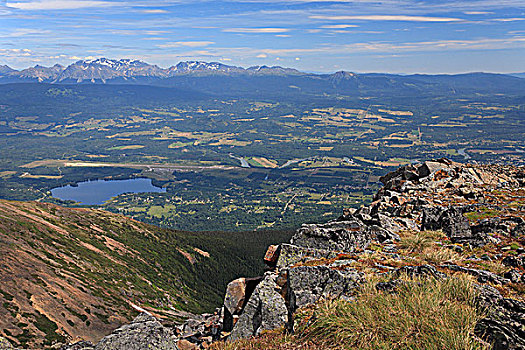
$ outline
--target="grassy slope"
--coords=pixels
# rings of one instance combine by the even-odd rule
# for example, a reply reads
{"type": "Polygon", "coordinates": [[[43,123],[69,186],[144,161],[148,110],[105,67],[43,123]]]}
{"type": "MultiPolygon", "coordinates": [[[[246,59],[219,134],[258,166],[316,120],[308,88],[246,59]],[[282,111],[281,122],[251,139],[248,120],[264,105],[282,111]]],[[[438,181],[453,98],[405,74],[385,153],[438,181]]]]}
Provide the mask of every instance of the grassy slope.
{"type": "Polygon", "coordinates": [[[470,278],[464,277],[443,280],[429,279],[412,279],[405,277],[405,283],[400,285],[396,293],[378,291],[375,287],[375,283],[369,283],[356,293],[356,302],[349,302],[342,300],[329,300],[323,301],[312,307],[300,311],[296,318],[296,331],[294,335],[286,335],[281,331],[268,332],[257,338],[229,343],[216,343],[212,348],[216,350],[233,350],[278,349],[282,350],[360,349],[366,350],[383,349],[424,349],[485,350],[489,347],[473,335],[474,325],[483,317],[483,313],[476,309],[476,292],[470,278]]]}
{"type": "Polygon", "coordinates": [[[136,315],[131,303],[147,309],[164,318],[176,319],[181,317],[180,310],[196,312],[209,311],[220,304],[225,284],[240,275],[255,275],[260,271],[259,261],[269,243],[289,239],[288,233],[191,233],[162,229],[100,210],[65,208],[46,203],[0,201],[0,328],[9,339],[23,345],[49,345],[54,342],[81,336],[88,340],[96,340],[136,315]]]}

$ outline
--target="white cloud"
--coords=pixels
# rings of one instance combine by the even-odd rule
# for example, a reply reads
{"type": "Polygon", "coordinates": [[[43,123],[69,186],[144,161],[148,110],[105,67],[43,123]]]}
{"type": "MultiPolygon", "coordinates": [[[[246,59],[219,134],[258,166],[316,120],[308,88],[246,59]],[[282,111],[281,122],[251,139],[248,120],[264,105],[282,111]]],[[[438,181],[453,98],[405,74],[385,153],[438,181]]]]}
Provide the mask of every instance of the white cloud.
{"type": "Polygon", "coordinates": [[[465,11],[464,13],[468,15],[480,15],[493,14],[493,12],[483,11],[465,11]]]}
{"type": "Polygon", "coordinates": [[[169,11],[160,9],[148,9],[147,10],[143,10],[139,11],[142,13],[149,14],[164,14],[169,13],[169,11]]]}
{"type": "Polygon", "coordinates": [[[505,22],[522,21],[524,21],[525,19],[525,18],[517,17],[519,18],[504,18],[492,19],[492,21],[505,22]]]}
{"type": "Polygon", "coordinates": [[[283,33],[291,31],[289,30],[291,29],[281,28],[229,28],[221,30],[224,32],[239,33],[283,33]]]}
{"type": "Polygon", "coordinates": [[[180,41],[176,42],[169,42],[164,44],[160,44],[156,47],[163,48],[167,48],[188,47],[203,47],[215,44],[215,42],[209,41],[180,41]]]}
{"type": "Polygon", "coordinates": [[[359,27],[358,25],[344,24],[339,24],[335,25],[324,25],[319,28],[328,29],[341,29],[354,28],[359,27]]]}
{"type": "Polygon", "coordinates": [[[53,10],[76,9],[85,8],[118,6],[123,5],[126,3],[118,2],[102,1],[80,0],[39,0],[37,1],[15,2],[8,2],[5,4],[9,7],[24,10],[53,10]]]}
{"type": "Polygon", "coordinates": [[[33,36],[37,36],[46,35],[52,32],[49,30],[42,30],[27,28],[19,28],[17,29],[16,29],[12,32],[8,34],[3,34],[4,37],[8,37],[15,38],[13,37],[33,36]]]}
{"type": "Polygon", "coordinates": [[[464,21],[458,18],[440,17],[415,16],[401,15],[370,15],[348,16],[333,16],[316,15],[308,17],[312,19],[335,20],[358,20],[381,21],[399,21],[422,22],[449,22],[464,21]]]}

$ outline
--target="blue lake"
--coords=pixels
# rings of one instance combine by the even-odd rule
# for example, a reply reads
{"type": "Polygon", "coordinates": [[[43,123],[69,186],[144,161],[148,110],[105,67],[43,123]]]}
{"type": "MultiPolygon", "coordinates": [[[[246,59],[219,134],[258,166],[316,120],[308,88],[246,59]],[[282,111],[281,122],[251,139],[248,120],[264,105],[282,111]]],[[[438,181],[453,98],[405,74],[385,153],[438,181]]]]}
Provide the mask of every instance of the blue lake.
{"type": "Polygon", "coordinates": [[[51,192],[53,197],[63,200],[72,200],[87,205],[100,205],[115,196],[125,193],[165,192],[166,189],[154,186],[151,179],[143,178],[135,178],[137,179],[119,180],[101,180],[82,182],[78,183],[78,186],[66,186],[52,189],[51,192]]]}

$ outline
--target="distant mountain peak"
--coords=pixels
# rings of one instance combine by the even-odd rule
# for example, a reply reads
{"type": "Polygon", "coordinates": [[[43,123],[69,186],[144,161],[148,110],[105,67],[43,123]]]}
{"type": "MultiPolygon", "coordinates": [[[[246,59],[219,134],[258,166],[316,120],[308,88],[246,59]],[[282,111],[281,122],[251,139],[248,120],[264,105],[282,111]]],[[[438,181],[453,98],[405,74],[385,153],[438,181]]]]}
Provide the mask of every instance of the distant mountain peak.
{"type": "Polygon", "coordinates": [[[12,72],[16,71],[14,69],[6,65],[0,65],[0,74],[4,74],[12,72]]]}
{"type": "Polygon", "coordinates": [[[169,68],[170,73],[175,74],[181,73],[200,72],[239,72],[246,71],[242,68],[228,65],[218,62],[191,61],[182,61],[176,65],[169,68]]]}

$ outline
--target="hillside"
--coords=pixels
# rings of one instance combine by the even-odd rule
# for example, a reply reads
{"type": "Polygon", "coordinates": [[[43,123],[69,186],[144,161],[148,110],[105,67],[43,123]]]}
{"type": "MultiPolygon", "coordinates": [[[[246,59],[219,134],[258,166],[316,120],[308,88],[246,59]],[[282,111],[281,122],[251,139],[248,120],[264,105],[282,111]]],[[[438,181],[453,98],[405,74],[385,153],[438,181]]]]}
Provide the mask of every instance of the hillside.
{"type": "Polygon", "coordinates": [[[257,257],[263,253],[266,245],[275,239],[285,240],[289,236],[285,233],[241,233],[237,234],[209,233],[198,234],[162,229],[133,220],[123,216],[93,209],[70,209],[47,203],[6,201],[0,200],[0,323],[1,335],[20,347],[42,348],[57,342],[98,339],[130,320],[141,310],[147,310],[164,320],[172,322],[187,317],[187,311],[200,312],[211,310],[221,302],[223,288],[229,280],[243,274],[257,275],[261,269],[257,257]]]}
{"type": "Polygon", "coordinates": [[[296,231],[289,243],[269,246],[264,258],[269,270],[260,278],[238,278],[227,285],[223,306],[216,313],[197,316],[176,327],[163,327],[151,314],[143,313],[132,322],[95,344],[81,343],[65,348],[89,350],[162,348],[167,349],[315,349],[497,349],[523,349],[525,345],[524,259],[525,255],[525,168],[491,165],[461,164],[445,159],[403,166],[382,177],[383,187],[376,195],[373,202],[356,210],[348,210],[338,219],[325,224],[306,224],[296,231]]]}

